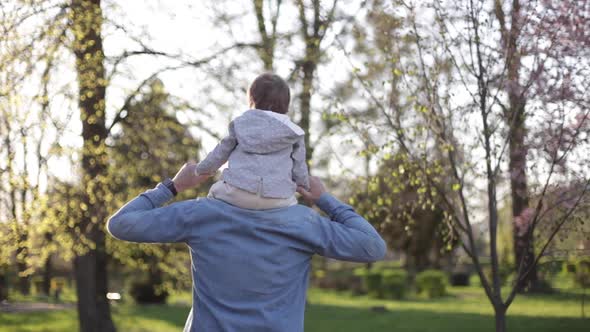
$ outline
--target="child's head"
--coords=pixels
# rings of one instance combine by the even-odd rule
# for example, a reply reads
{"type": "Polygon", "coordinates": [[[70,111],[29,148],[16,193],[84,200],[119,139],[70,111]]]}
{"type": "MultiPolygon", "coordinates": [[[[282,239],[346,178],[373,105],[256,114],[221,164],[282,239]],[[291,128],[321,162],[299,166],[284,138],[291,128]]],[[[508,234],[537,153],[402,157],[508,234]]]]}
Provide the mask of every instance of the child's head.
{"type": "Polygon", "coordinates": [[[263,110],[267,110],[283,114],[287,114],[290,101],[290,91],[288,85],[282,78],[277,75],[266,73],[257,77],[251,84],[248,90],[249,107],[263,110]]]}

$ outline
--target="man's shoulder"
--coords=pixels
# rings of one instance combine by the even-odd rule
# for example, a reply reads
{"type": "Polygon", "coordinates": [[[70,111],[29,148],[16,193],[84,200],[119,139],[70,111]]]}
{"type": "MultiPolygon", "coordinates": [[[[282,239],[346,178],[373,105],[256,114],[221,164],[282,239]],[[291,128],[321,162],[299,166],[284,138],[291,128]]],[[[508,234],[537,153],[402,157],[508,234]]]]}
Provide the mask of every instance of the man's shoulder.
{"type": "Polygon", "coordinates": [[[201,197],[192,200],[186,201],[205,209],[209,209],[212,211],[216,210],[225,213],[229,213],[237,215],[241,215],[245,218],[251,219],[272,217],[276,217],[284,220],[293,219],[308,219],[313,218],[319,215],[317,211],[304,205],[300,204],[287,207],[267,210],[256,210],[244,209],[214,198],[205,197],[201,197]]]}

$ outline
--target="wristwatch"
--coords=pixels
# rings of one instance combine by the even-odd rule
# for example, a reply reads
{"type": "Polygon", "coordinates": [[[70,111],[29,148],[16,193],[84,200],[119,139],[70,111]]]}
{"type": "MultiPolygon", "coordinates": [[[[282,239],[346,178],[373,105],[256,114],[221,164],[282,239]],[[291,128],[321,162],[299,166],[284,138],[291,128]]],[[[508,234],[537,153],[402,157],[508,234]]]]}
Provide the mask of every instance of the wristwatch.
{"type": "Polygon", "coordinates": [[[161,183],[167,188],[168,188],[173,195],[176,196],[178,193],[175,186],[173,181],[169,178],[167,178],[161,183]]]}

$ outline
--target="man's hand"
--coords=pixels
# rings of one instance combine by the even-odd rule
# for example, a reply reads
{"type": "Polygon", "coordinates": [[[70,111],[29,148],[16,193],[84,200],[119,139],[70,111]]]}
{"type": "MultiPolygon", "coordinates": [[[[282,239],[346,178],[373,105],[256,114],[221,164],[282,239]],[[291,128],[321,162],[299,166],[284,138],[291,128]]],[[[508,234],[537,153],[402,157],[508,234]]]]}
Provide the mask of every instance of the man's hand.
{"type": "Polygon", "coordinates": [[[297,191],[310,206],[312,206],[319,199],[322,194],[326,192],[325,187],[322,182],[319,178],[314,176],[310,176],[309,183],[310,181],[310,190],[308,191],[301,187],[297,187],[297,191]]]}
{"type": "Polygon", "coordinates": [[[188,189],[198,186],[204,182],[213,175],[209,174],[196,175],[196,168],[197,164],[193,161],[189,161],[188,163],[184,164],[174,177],[172,180],[176,189],[179,193],[188,189]]]}

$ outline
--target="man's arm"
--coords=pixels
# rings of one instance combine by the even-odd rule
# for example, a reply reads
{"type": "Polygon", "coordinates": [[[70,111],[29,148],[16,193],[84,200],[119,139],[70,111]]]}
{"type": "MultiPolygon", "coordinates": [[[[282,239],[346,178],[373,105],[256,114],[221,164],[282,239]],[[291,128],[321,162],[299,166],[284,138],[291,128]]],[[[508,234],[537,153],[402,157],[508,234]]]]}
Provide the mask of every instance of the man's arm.
{"type": "Polygon", "coordinates": [[[310,177],[311,191],[305,191],[300,188],[298,191],[306,201],[315,204],[330,217],[328,218],[317,215],[315,220],[310,220],[310,239],[315,252],[323,256],[344,260],[360,262],[370,262],[382,259],[387,251],[385,242],[370,223],[354,211],[352,207],[339,201],[325,191],[321,182],[317,177],[310,177]]]}
{"type": "MultiPolygon", "coordinates": [[[[158,184],[155,188],[141,194],[126,204],[107,221],[107,229],[110,234],[117,239],[134,242],[143,242],[148,243],[185,242],[187,233],[185,232],[186,224],[191,221],[188,217],[198,215],[194,210],[198,208],[198,204],[193,201],[178,202],[164,207],[159,207],[173,197],[172,192],[162,184],[158,184]]],[[[206,180],[209,176],[194,176],[196,164],[188,163],[183,166],[173,180],[175,187],[178,192],[197,186],[206,180]]]]}
{"type": "Polygon", "coordinates": [[[226,163],[230,155],[237,145],[237,141],[234,129],[233,122],[231,122],[229,126],[229,135],[223,138],[220,142],[207,156],[205,159],[200,162],[197,166],[197,174],[212,174],[216,172],[224,163],[226,163]]]}
{"type": "Polygon", "coordinates": [[[309,179],[309,173],[306,161],[306,153],[304,141],[302,137],[299,141],[294,144],[294,148],[291,156],[293,160],[293,165],[292,176],[294,181],[297,185],[302,187],[307,190],[311,189],[310,188],[309,179]]]}
{"type": "Polygon", "coordinates": [[[174,204],[164,207],[159,207],[173,197],[172,192],[162,184],[158,184],[155,189],[151,189],[141,194],[126,204],[109,219],[107,225],[107,229],[112,236],[118,239],[133,242],[157,243],[176,242],[183,242],[185,233],[185,225],[186,221],[182,212],[179,208],[178,204],[174,204]]]}

